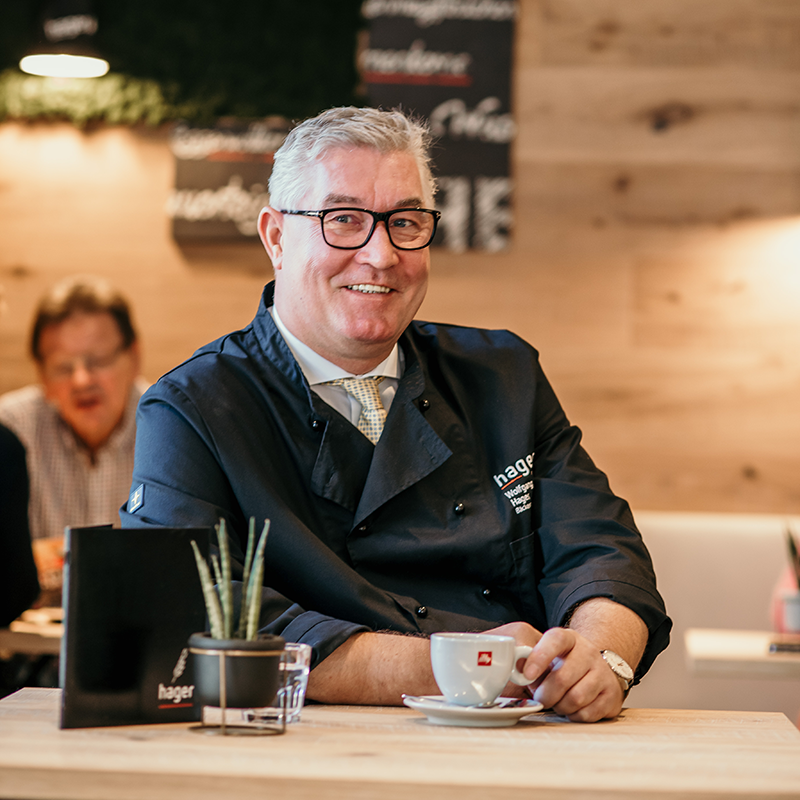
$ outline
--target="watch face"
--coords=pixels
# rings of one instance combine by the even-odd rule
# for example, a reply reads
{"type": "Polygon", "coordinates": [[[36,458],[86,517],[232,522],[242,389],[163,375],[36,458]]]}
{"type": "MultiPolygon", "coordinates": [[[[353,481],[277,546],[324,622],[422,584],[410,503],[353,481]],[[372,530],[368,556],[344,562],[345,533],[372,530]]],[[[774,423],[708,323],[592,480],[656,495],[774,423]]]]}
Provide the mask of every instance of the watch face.
{"type": "Polygon", "coordinates": [[[631,682],[634,676],[631,667],[619,655],[610,650],[606,650],[602,653],[604,658],[614,672],[626,681],[631,682]]]}

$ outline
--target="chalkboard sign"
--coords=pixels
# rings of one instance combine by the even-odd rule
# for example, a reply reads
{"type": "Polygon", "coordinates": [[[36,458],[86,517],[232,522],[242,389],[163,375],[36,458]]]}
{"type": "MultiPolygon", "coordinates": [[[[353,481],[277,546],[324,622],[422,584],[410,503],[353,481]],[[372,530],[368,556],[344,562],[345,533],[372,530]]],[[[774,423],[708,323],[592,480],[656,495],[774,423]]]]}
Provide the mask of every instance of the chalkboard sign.
{"type": "Polygon", "coordinates": [[[515,132],[511,106],[512,51],[517,4],[514,0],[428,0],[422,3],[405,0],[366,0],[362,10],[368,22],[369,42],[359,61],[370,105],[386,108],[401,107],[428,119],[439,142],[433,153],[438,184],[437,206],[443,213],[435,243],[460,251],[470,248],[497,251],[507,246],[512,220],[511,211],[510,144],[515,132]]]}
{"type": "Polygon", "coordinates": [[[221,123],[212,128],[193,127],[185,124],[178,124],[171,133],[170,144],[175,160],[175,186],[168,201],[167,212],[171,219],[173,236],[178,241],[224,239],[257,240],[257,219],[262,208],[269,204],[267,184],[275,151],[283,141],[291,125],[282,119],[267,119],[248,122],[221,123]]]}

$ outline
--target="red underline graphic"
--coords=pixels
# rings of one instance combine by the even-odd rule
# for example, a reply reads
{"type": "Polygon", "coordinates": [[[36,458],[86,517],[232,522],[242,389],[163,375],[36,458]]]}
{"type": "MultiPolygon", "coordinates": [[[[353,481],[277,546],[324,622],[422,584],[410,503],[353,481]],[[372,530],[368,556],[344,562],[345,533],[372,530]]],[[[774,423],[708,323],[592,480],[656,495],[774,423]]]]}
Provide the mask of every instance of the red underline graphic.
{"type": "Polygon", "coordinates": [[[472,78],[468,75],[431,74],[432,75],[405,73],[390,73],[366,72],[363,79],[368,83],[377,83],[423,85],[458,86],[462,87],[472,85],[472,78]]]}

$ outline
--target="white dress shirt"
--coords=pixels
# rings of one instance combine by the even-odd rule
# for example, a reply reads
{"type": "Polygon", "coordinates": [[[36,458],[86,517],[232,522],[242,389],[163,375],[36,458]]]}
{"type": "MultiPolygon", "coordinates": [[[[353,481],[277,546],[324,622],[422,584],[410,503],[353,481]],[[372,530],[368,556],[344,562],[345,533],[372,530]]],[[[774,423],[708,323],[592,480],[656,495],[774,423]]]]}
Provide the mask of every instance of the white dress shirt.
{"type": "Polygon", "coordinates": [[[372,370],[363,375],[355,375],[344,370],[326,359],[302,342],[287,329],[274,305],[269,307],[269,311],[275,323],[300,367],[312,390],[325,402],[336,410],[356,426],[362,410],[361,404],[341,386],[324,385],[329,381],[347,377],[363,378],[373,376],[384,376],[385,380],[379,385],[379,391],[384,408],[389,412],[404,366],[403,354],[396,343],[389,356],[372,370]]]}

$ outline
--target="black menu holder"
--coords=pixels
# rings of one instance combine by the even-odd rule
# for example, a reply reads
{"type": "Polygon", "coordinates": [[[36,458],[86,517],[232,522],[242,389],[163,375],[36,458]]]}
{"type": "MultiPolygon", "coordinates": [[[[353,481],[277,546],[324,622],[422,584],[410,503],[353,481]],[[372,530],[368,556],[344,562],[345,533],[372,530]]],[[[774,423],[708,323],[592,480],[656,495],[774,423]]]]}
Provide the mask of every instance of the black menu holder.
{"type": "Polygon", "coordinates": [[[72,728],[200,720],[201,708],[194,700],[192,661],[188,653],[188,638],[192,633],[205,630],[206,614],[199,577],[190,541],[194,538],[204,557],[208,554],[211,528],[169,528],[113,529],[109,526],[66,528],[63,599],[65,631],[61,646],[60,675],[62,694],[60,728],[72,728]]]}

